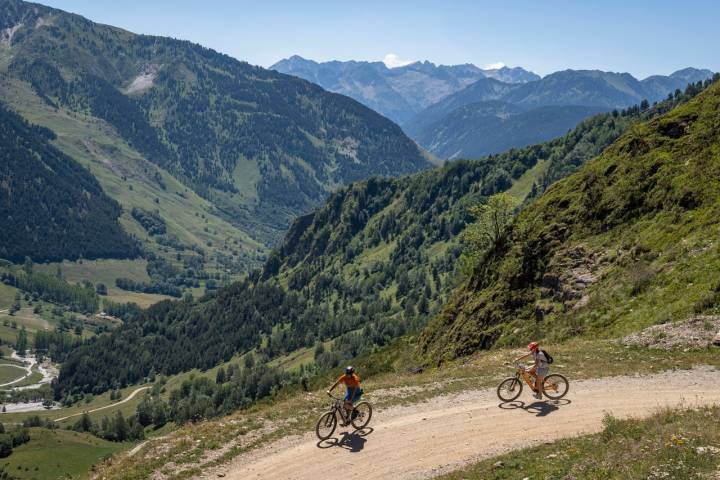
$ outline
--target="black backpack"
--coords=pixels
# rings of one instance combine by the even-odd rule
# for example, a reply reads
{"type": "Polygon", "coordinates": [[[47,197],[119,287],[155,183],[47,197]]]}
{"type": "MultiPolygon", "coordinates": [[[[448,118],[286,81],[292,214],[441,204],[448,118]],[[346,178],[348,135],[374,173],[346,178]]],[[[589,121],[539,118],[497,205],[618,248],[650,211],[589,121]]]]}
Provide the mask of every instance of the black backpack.
{"type": "Polygon", "coordinates": [[[553,357],[545,350],[540,350],[544,355],[546,358],[548,364],[552,364],[554,361],[553,357]]]}

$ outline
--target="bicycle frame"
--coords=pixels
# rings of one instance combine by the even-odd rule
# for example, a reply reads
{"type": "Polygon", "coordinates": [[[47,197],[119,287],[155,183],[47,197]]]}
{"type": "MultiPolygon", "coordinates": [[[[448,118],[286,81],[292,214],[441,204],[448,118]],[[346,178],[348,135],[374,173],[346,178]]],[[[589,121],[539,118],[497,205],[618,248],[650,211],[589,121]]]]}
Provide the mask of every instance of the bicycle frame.
{"type": "Polygon", "coordinates": [[[524,379],[528,386],[534,391],[535,389],[536,375],[528,370],[517,366],[516,371],[516,378],[519,383],[520,378],[524,379]]]}
{"type": "MultiPolygon", "coordinates": [[[[520,382],[520,378],[524,379],[527,384],[531,389],[533,391],[535,391],[536,381],[537,377],[536,374],[522,367],[518,366],[516,369],[516,374],[515,376],[518,382],[520,382]]],[[[556,385],[543,385],[543,390],[557,391],[556,385]]]]}
{"type": "Polygon", "coordinates": [[[338,415],[342,418],[343,422],[348,423],[348,418],[345,413],[346,411],[344,407],[344,401],[332,395],[329,396],[335,400],[335,401],[331,409],[338,415]]]}

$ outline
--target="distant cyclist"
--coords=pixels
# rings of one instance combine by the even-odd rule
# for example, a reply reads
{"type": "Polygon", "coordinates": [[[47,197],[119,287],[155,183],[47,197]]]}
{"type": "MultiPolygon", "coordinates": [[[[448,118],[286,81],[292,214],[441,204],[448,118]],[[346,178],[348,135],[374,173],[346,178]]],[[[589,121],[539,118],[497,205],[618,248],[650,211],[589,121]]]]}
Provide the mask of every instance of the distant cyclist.
{"type": "Polygon", "coordinates": [[[539,348],[539,342],[531,342],[528,346],[530,352],[515,359],[516,363],[532,355],[534,361],[534,365],[530,370],[530,372],[535,374],[536,378],[535,389],[535,399],[543,399],[543,386],[544,378],[549,374],[549,364],[548,359],[544,351],[539,348]]]}
{"type": "Polygon", "coordinates": [[[352,418],[350,414],[353,414],[354,404],[359,400],[363,393],[360,383],[359,376],[356,374],[353,366],[348,366],[345,370],[345,374],[339,377],[335,383],[330,388],[327,393],[330,394],[340,383],[344,383],[346,387],[346,393],[344,399],[344,407],[347,413],[347,418],[352,418]]]}

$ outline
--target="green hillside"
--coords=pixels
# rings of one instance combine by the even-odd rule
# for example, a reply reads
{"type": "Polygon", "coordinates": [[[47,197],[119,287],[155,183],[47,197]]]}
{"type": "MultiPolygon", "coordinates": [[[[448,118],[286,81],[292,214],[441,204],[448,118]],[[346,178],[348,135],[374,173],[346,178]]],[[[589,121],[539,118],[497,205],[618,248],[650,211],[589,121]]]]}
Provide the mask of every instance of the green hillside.
{"type": "MultiPolygon", "coordinates": [[[[14,79],[0,80],[0,94],[9,106],[34,123],[49,128],[56,136],[53,144],[88,169],[101,185],[106,194],[122,205],[123,210],[119,220],[124,229],[139,240],[145,250],[161,256],[185,272],[188,267],[213,274],[236,274],[261,261],[266,253],[266,247],[251,238],[222,216],[212,202],[202,198],[167,172],[146,159],[129,145],[107,124],[90,116],[52,107],[45,102],[24,82],[14,79]],[[158,211],[165,222],[166,231],[165,235],[150,235],[132,215],[135,208],[150,212],[158,211]]],[[[98,272],[91,272],[82,278],[93,282],[111,270],[99,266],[98,272]]],[[[90,264],[76,266],[85,271],[90,264]]],[[[198,272],[190,272],[190,277],[200,276],[198,272]]]]}
{"type": "MultiPolygon", "coordinates": [[[[282,246],[272,254],[261,271],[198,302],[162,303],[126,323],[122,328],[79,349],[62,367],[58,393],[102,391],[117,382],[123,385],[140,382],[152,371],[172,374],[195,368],[210,368],[238,353],[255,350],[261,363],[299,351],[312,353],[306,357],[310,368],[329,368],[408,333],[418,331],[444,305],[453,289],[463,280],[458,260],[461,250],[459,235],[471,219],[468,209],[493,194],[509,189],[519,197],[543,191],[546,180],[571,170],[596,155],[639,119],[652,117],[693,95],[693,88],[688,93],[642,113],[636,107],[623,115],[603,114],[583,122],[574,131],[554,141],[474,161],[462,161],[400,179],[374,179],[354,184],[332,195],[325,206],[295,221],[282,246]]],[[[288,380],[282,377],[268,376],[268,382],[288,380]]]]}
{"type": "Polygon", "coordinates": [[[422,352],[432,361],[470,353],[478,349],[524,342],[529,338],[560,339],[577,335],[609,337],[645,327],[715,310],[718,300],[720,251],[713,240],[718,234],[720,149],[720,84],[716,83],[693,100],[663,116],[635,126],[598,157],[585,165],[580,171],[550,187],[542,197],[522,211],[504,237],[484,256],[466,285],[427,328],[421,339],[422,352]]]}
{"type": "Polygon", "coordinates": [[[136,242],[123,231],[118,221],[121,211],[120,206],[106,195],[94,177],[78,163],[58,150],[50,142],[56,137],[51,131],[28,123],[19,116],[0,105],[0,148],[2,159],[0,163],[0,214],[4,222],[0,235],[0,257],[18,262],[29,256],[37,260],[47,260],[108,257],[113,258],[137,257],[139,251],[136,242]]]}
{"type": "Polygon", "coordinates": [[[105,458],[127,447],[121,443],[107,441],[84,433],[62,430],[50,430],[38,428],[30,428],[30,442],[15,448],[10,456],[2,461],[5,469],[13,478],[33,480],[53,480],[59,478],[89,478],[91,466],[101,461],[105,458]]]}
{"type": "Polygon", "coordinates": [[[0,45],[0,71],[4,73],[3,98],[28,117],[58,129],[57,145],[104,170],[106,190],[128,210],[145,192],[146,210],[158,209],[165,222],[179,224],[175,230],[186,235],[164,242],[175,244],[185,242],[198,249],[215,246],[207,231],[232,245],[221,252],[246,269],[259,262],[258,245],[265,249],[280,239],[291,218],[310,210],[340,185],[374,175],[402,175],[431,166],[420,150],[395,124],[347,97],[327,92],[309,82],[250,65],[189,42],[135,34],[40,5],[11,0],[0,4],[0,29],[14,32],[0,45]],[[225,234],[193,216],[199,209],[177,214],[196,194],[203,198],[205,216],[236,227],[225,234]],[[127,192],[139,175],[141,183],[155,183],[157,188],[127,192]],[[78,140],[72,128],[88,123],[96,126],[78,140]],[[10,93],[29,85],[35,97],[10,93]],[[64,116],[72,119],[69,126],[51,124],[64,116]]]}

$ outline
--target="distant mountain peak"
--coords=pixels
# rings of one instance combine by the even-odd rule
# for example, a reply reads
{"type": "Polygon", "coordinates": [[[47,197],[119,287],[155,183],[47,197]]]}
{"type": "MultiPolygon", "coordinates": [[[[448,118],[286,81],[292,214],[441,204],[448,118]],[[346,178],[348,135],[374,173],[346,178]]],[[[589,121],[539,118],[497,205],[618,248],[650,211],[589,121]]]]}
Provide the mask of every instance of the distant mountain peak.
{"type": "Polygon", "coordinates": [[[700,69],[692,67],[688,67],[681,69],[674,72],[669,75],[670,78],[678,78],[689,81],[697,81],[697,79],[710,78],[715,73],[708,69],[700,69]]]}
{"type": "Polygon", "coordinates": [[[471,63],[452,65],[437,64],[428,60],[409,61],[393,53],[388,53],[382,61],[332,61],[318,62],[295,55],[274,64],[270,68],[279,72],[300,77],[318,84],[328,90],[349,96],[397,122],[402,124],[416,114],[431,105],[481,79],[489,77],[505,83],[525,83],[540,79],[539,76],[520,67],[508,67],[504,65],[496,70],[485,70],[471,63]]]}

